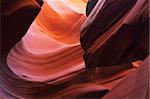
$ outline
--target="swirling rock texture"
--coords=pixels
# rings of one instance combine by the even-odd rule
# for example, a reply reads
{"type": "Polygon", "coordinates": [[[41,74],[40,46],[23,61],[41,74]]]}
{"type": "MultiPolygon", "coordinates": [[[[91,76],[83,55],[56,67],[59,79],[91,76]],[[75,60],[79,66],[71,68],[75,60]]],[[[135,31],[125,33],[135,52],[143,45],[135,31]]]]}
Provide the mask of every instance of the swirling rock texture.
{"type": "Polygon", "coordinates": [[[122,0],[106,0],[104,4],[103,5],[104,0],[100,1],[102,2],[99,1],[95,8],[95,13],[91,14],[89,17],[89,20],[86,21],[82,27],[81,39],[81,43],[82,47],[83,48],[85,53],[84,55],[85,63],[87,67],[95,66],[93,67],[105,66],[123,64],[129,63],[133,61],[139,60],[143,60],[147,57],[149,53],[149,49],[148,45],[149,41],[149,25],[148,4],[148,0],[127,0],[123,2],[122,0]],[[99,7],[103,4],[101,8],[99,7]]]}
{"type": "Polygon", "coordinates": [[[1,48],[2,46],[1,58],[2,62],[0,67],[0,98],[5,99],[36,99],[67,98],[71,99],[86,98],[99,98],[110,99],[114,97],[114,99],[127,98],[134,98],[139,99],[148,98],[148,63],[149,58],[145,59],[149,55],[148,42],[149,38],[148,29],[149,25],[148,23],[149,17],[148,4],[148,0],[90,0],[88,3],[88,0],[44,0],[46,1],[38,0],[7,0],[5,1],[1,1],[2,11],[2,41],[1,48]],[[138,60],[143,60],[142,65],[136,64],[140,67],[138,69],[132,68],[136,63],[133,62],[138,60]],[[94,75],[87,71],[94,66],[94,75]]]}

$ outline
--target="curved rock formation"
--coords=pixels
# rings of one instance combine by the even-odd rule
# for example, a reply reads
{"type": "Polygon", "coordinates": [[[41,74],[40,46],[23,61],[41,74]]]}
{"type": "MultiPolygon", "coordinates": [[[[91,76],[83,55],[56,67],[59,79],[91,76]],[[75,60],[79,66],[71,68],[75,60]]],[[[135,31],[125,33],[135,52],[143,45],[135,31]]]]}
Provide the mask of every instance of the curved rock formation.
{"type": "MultiPolygon", "coordinates": [[[[2,9],[2,47],[2,51],[1,55],[2,61],[0,68],[0,98],[5,99],[45,99],[56,98],[61,99],[67,98],[71,99],[90,98],[100,98],[104,96],[104,98],[112,98],[112,94],[117,92],[120,89],[124,89],[123,85],[126,84],[126,80],[130,81],[133,83],[137,82],[135,86],[138,90],[138,80],[144,80],[139,82],[140,86],[145,87],[141,92],[133,90],[130,90],[126,93],[130,96],[138,95],[142,97],[147,97],[147,88],[148,78],[144,72],[148,73],[148,65],[147,58],[141,65],[131,62],[138,60],[144,60],[148,53],[147,43],[148,39],[148,9],[147,0],[128,0],[124,1],[120,0],[92,0],[87,4],[88,0],[45,0],[44,2],[41,0],[4,0],[0,2],[2,9]],[[94,73],[92,76],[86,67],[94,67],[94,73]],[[127,93],[135,91],[136,94],[130,95],[127,93]],[[80,44],[80,27],[81,29],[81,47],[80,44]],[[137,79],[137,75],[142,74],[141,78],[137,79]],[[140,68],[133,68],[133,64],[136,67],[140,68]],[[86,14],[86,7],[88,12],[86,14]],[[84,54],[84,60],[82,59],[84,54]]],[[[115,94],[114,97],[122,97],[124,94],[115,94]]],[[[130,87],[130,84],[125,87],[130,87]]]]}
{"type": "Polygon", "coordinates": [[[91,13],[85,22],[82,26],[81,31],[81,45],[85,53],[84,54],[84,58],[86,66],[90,68],[91,67],[96,67],[114,65],[125,64],[130,63],[137,60],[143,60],[148,56],[149,52],[149,25],[148,4],[148,0],[128,0],[124,1],[120,0],[99,0],[99,1],[96,5],[91,13]]]}

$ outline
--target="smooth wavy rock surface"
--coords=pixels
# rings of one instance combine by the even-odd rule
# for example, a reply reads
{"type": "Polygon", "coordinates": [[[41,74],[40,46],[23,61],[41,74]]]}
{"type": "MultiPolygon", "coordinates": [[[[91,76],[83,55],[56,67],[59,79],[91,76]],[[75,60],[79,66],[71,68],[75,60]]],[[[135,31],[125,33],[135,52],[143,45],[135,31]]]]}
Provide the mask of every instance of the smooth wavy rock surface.
{"type": "Polygon", "coordinates": [[[148,11],[149,13],[148,6],[148,0],[128,0],[124,1],[120,0],[99,0],[91,13],[87,19],[84,23],[81,28],[81,45],[85,53],[84,52],[84,57],[85,63],[87,67],[96,67],[113,65],[130,63],[131,62],[138,60],[144,60],[149,54],[149,18],[148,11]]]}
{"type": "MultiPolygon", "coordinates": [[[[91,65],[91,61],[86,53],[94,53],[98,51],[102,52],[100,48],[101,42],[109,45],[108,43],[105,43],[111,36],[117,34],[115,31],[117,30],[126,23],[139,22],[138,18],[143,15],[142,20],[147,20],[147,10],[145,5],[147,4],[147,0],[125,0],[127,1],[118,0],[114,3],[115,0],[99,0],[93,9],[90,13],[88,17],[86,17],[86,7],[88,0],[45,0],[43,6],[40,0],[36,1],[32,0],[36,6],[39,3],[38,7],[40,11],[38,15],[30,26],[28,30],[25,35],[21,35],[20,37],[25,36],[19,41],[16,37],[16,41],[18,41],[13,48],[12,48],[7,57],[7,64],[5,63],[1,64],[0,75],[0,98],[5,99],[62,99],[67,98],[71,99],[90,98],[100,98],[104,96],[104,98],[109,99],[113,97],[122,97],[129,94],[129,92],[135,91],[136,94],[130,95],[129,96],[133,97],[137,94],[142,97],[147,97],[147,92],[148,87],[146,86],[148,82],[148,77],[144,75],[144,72],[148,73],[148,59],[142,62],[138,69],[132,68],[132,64],[128,62],[124,64],[113,64],[117,60],[113,57],[108,57],[111,55],[116,55],[116,53],[110,54],[111,53],[101,55],[105,56],[104,59],[108,58],[108,61],[102,61],[108,63],[107,66],[100,65],[98,60],[97,60],[91,65]],[[111,25],[112,21],[111,17],[113,17],[112,13],[114,5],[111,9],[110,13],[104,13],[104,16],[101,16],[101,13],[105,12],[105,6],[107,9],[108,4],[112,4],[115,3],[115,7],[119,7],[120,13],[115,14],[114,26],[108,28],[107,25],[111,25]],[[124,91],[124,93],[118,95],[116,91],[125,89],[124,85],[128,84],[129,85],[125,87],[135,86],[135,90],[132,90],[124,91]],[[89,75],[89,73],[85,67],[90,67],[90,65],[96,67],[97,65],[94,75],[89,75]],[[99,33],[103,31],[107,35],[98,36],[98,38],[95,42],[95,33],[99,33]],[[138,87],[141,86],[146,90],[143,90],[138,94],[137,90],[141,87],[138,87]],[[138,79],[137,79],[140,74],[143,75],[138,79]],[[132,86],[127,83],[131,81],[132,86]],[[100,16],[104,21],[99,20],[100,16]],[[99,27],[95,24],[100,24],[99,27]],[[81,47],[80,44],[80,39],[81,41],[81,47]],[[91,44],[91,47],[88,46],[91,44]]],[[[27,3],[19,1],[19,4],[14,2],[13,8],[16,8],[16,13],[20,9],[19,5],[30,5],[31,8],[30,2],[27,3]]],[[[127,47],[126,45],[132,42],[132,38],[134,35],[134,31],[129,42],[125,43],[122,40],[121,44],[125,44],[120,47],[127,47]]],[[[95,56],[90,55],[92,58],[92,62],[98,55],[97,59],[101,59],[100,57],[101,53],[96,53],[95,56]]],[[[118,48],[115,40],[112,45],[106,50],[106,52],[113,47],[118,48]]],[[[128,42],[126,35],[124,40],[128,42]]],[[[148,35],[144,31],[143,34],[148,35]]],[[[145,49],[145,45],[144,46],[140,45],[145,49]]],[[[142,40],[145,35],[140,39],[142,40]]]]}

